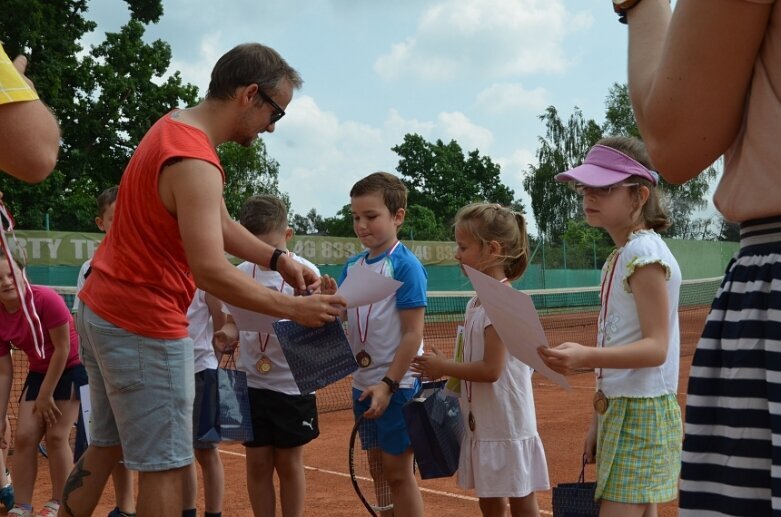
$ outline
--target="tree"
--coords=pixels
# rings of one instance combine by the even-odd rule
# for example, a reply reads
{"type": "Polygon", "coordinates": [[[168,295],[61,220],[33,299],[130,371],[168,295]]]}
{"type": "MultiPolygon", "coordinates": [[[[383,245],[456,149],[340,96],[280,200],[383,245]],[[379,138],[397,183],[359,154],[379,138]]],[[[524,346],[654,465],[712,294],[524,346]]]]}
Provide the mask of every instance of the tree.
{"type": "Polygon", "coordinates": [[[452,225],[455,215],[459,208],[471,202],[480,201],[494,202],[509,206],[515,203],[514,192],[500,182],[500,166],[486,156],[481,156],[479,150],[474,150],[465,155],[460,145],[453,140],[446,144],[441,140],[431,143],[418,134],[405,134],[403,143],[392,148],[400,157],[396,170],[400,173],[409,190],[408,206],[418,205],[426,208],[434,214],[443,238],[452,236],[452,225]]]}
{"type": "Polygon", "coordinates": [[[717,239],[721,241],[736,242],[740,242],[740,224],[728,221],[722,217],[720,217],[719,224],[719,231],[717,239]]]}
{"type": "Polygon", "coordinates": [[[294,214],[291,220],[291,227],[296,235],[321,235],[325,233],[325,224],[323,218],[317,213],[316,209],[312,208],[305,217],[299,214],[294,214]]]}
{"type": "Polygon", "coordinates": [[[146,24],[157,22],[163,12],[161,0],[125,0],[130,9],[130,20],[116,33],[107,33],[105,40],[85,53],[79,42],[85,34],[94,30],[96,24],[83,17],[87,10],[87,0],[5,0],[0,26],[7,52],[12,56],[23,51],[31,57],[28,74],[35,83],[40,96],[50,105],[60,121],[62,132],[62,145],[57,169],[42,185],[30,187],[5,177],[0,178],[0,187],[20,227],[42,228],[45,213],[50,213],[52,229],[94,230],[95,198],[104,188],[118,183],[127,161],[143,135],[160,116],[174,108],[196,103],[197,87],[183,83],[179,72],[168,73],[171,57],[170,45],[160,40],[147,44],[143,39],[146,24]]]}
{"type": "Polygon", "coordinates": [[[555,182],[554,175],[581,164],[588,151],[603,135],[602,128],[593,120],[584,118],[581,110],[577,106],[565,125],[554,106],[549,106],[539,119],[545,123],[546,135],[539,138],[540,146],[537,152],[537,165],[531,165],[523,182],[523,187],[532,198],[532,210],[540,232],[551,240],[557,238],[565,232],[569,221],[580,216],[581,212],[580,200],[575,193],[555,182]]]}
{"type": "MultiPolygon", "coordinates": [[[[545,123],[546,135],[540,138],[540,146],[537,152],[538,164],[530,166],[523,183],[525,189],[532,199],[532,210],[539,229],[547,237],[554,240],[566,232],[568,221],[581,216],[580,201],[573,193],[555,184],[553,178],[556,174],[580,165],[591,147],[603,136],[626,136],[641,137],[632,110],[627,85],[615,83],[611,88],[606,99],[606,122],[601,126],[592,119],[585,119],[580,109],[576,107],[566,124],[561,119],[556,108],[552,105],[539,118],[545,123]]],[[[673,185],[660,178],[660,188],[672,225],[666,232],[666,236],[686,238],[695,235],[710,235],[710,230],[706,222],[698,223],[694,216],[695,212],[707,206],[706,196],[708,192],[709,182],[718,173],[713,165],[694,179],[682,185],[673,185]]]]}
{"type": "Polygon", "coordinates": [[[226,182],[224,190],[224,198],[229,214],[234,218],[238,218],[241,207],[249,196],[261,194],[270,194],[282,198],[289,210],[290,202],[288,195],[280,191],[278,183],[279,163],[274,159],[269,157],[263,140],[257,138],[250,147],[245,147],[233,142],[224,143],[218,147],[218,154],[226,175],[226,182]]]}
{"type": "Polygon", "coordinates": [[[346,204],[339,210],[335,216],[326,218],[323,221],[324,231],[326,235],[337,237],[356,237],[353,228],[353,219],[350,204],[346,204]]]}
{"type": "Polygon", "coordinates": [[[432,241],[449,239],[449,235],[443,231],[433,211],[421,205],[409,205],[407,209],[404,222],[399,231],[399,238],[403,240],[427,240],[432,241]]]}

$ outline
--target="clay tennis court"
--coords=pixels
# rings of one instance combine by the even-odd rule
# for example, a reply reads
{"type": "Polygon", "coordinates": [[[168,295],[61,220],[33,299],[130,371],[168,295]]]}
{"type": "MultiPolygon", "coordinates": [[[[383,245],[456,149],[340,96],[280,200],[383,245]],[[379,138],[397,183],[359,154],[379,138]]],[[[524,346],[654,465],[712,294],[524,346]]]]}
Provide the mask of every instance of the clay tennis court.
{"type": "MultiPolygon", "coordinates": [[[[353,491],[347,468],[348,441],[353,422],[352,412],[348,410],[328,410],[349,403],[349,383],[344,381],[331,386],[319,395],[323,411],[320,416],[321,436],[305,448],[306,476],[307,480],[306,515],[353,516],[367,515],[353,491]]],[[[582,443],[592,410],[591,403],[594,387],[593,372],[580,372],[567,377],[573,389],[566,391],[539,375],[534,375],[534,392],[539,430],[545,447],[552,484],[575,481],[579,474],[582,443]]],[[[426,515],[479,515],[477,501],[472,493],[459,489],[454,478],[420,481],[426,515]]],[[[225,497],[223,515],[244,517],[252,514],[247,494],[244,465],[244,448],[238,444],[223,444],[220,448],[225,469],[225,497]]],[[[567,340],[575,340],[594,345],[594,313],[553,314],[541,317],[551,345],[567,340]]],[[[707,308],[700,306],[680,310],[681,338],[681,362],[678,400],[683,409],[691,357],[707,314],[707,308]]],[[[426,327],[427,343],[434,343],[447,353],[452,353],[453,336],[458,322],[431,322],[426,327]]],[[[33,500],[36,509],[51,497],[47,460],[40,456],[38,479],[33,500]]],[[[110,481],[94,515],[105,516],[114,506],[113,490],[110,481]]],[[[537,493],[542,515],[552,515],[551,491],[537,493]]],[[[661,506],[659,514],[664,517],[678,515],[675,502],[661,506]]],[[[24,361],[23,354],[15,354],[15,360],[19,359],[18,372],[24,361]]],[[[596,475],[591,465],[587,470],[587,481],[596,475]]],[[[198,506],[199,516],[203,511],[203,498],[201,493],[198,506]]],[[[17,374],[16,381],[23,380],[23,376],[17,374]]]]}

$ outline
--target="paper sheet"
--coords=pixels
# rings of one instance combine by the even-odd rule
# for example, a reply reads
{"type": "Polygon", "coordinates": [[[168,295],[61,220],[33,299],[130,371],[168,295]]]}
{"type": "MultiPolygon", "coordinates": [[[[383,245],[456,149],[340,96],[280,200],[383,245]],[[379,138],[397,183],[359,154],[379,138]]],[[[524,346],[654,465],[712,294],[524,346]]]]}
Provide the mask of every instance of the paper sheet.
{"type": "Polygon", "coordinates": [[[239,330],[243,331],[260,332],[270,334],[274,334],[273,323],[279,320],[279,318],[237,307],[226,303],[224,305],[233,318],[239,330]]]}
{"type": "Polygon", "coordinates": [[[85,437],[88,446],[90,441],[91,404],[89,384],[80,386],[81,409],[85,430],[85,437]]]}
{"type": "Polygon", "coordinates": [[[364,306],[381,301],[396,292],[403,282],[387,277],[360,265],[356,265],[349,269],[347,276],[337,291],[337,294],[341,294],[347,301],[347,308],[351,308],[364,306]]]}
{"type": "Polygon", "coordinates": [[[549,368],[538,355],[537,348],[549,346],[531,297],[496,280],[466,265],[463,267],[473,286],[481,303],[498,334],[511,354],[538,372],[566,389],[571,389],[565,377],[549,368]]]}

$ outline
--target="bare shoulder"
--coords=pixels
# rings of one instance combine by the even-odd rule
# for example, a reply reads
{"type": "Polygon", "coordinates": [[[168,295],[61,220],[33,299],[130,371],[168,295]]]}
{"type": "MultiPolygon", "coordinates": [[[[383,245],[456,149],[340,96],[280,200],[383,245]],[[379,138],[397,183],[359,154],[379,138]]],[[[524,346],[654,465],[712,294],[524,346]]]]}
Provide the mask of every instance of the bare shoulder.
{"type": "Polygon", "coordinates": [[[222,190],[223,186],[221,173],[216,166],[204,160],[185,158],[176,158],[167,162],[160,173],[158,184],[158,191],[164,205],[169,212],[175,215],[178,211],[177,206],[181,203],[207,203],[214,202],[218,203],[222,196],[222,190]]]}

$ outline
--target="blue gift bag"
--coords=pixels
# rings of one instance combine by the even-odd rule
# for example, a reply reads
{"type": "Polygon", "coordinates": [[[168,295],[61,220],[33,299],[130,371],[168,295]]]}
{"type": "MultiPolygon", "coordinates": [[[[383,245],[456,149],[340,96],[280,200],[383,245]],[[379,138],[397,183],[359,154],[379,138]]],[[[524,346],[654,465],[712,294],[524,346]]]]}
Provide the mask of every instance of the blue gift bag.
{"type": "Polygon", "coordinates": [[[432,389],[424,387],[419,396],[407,402],[402,409],[415,457],[422,479],[428,479],[452,476],[458,469],[461,444],[464,433],[464,425],[458,399],[446,394],[442,387],[443,383],[437,383],[432,389]]]}
{"type": "Polygon", "coordinates": [[[197,424],[196,433],[197,440],[208,442],[233,441],[244,442],[254,440],[252,425],[246,375],[243,371],[224,368],[204,370],[204,390],[196,396],[194,407],[194,420],[197,424]]]}
{"type": "Polygon", "coordinates": [[[306,394],[325,387],[346,377],[359,368],[346,336],[341,321],[337,320],[317,328],[307,327],[289,320],[282,320],[273,323],[276,335],[300,392],[306,394]]]}

